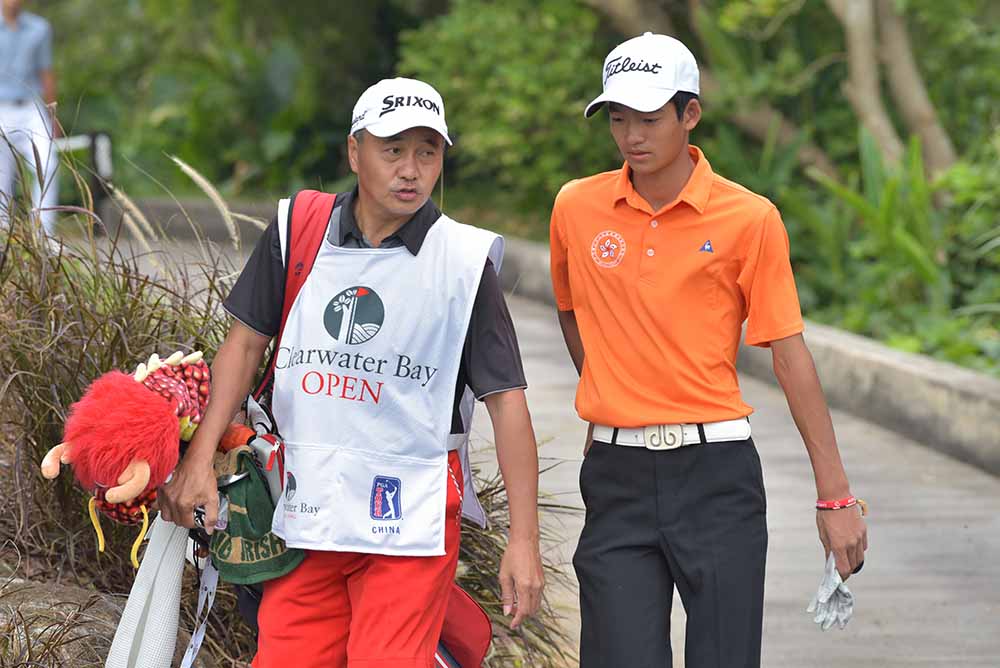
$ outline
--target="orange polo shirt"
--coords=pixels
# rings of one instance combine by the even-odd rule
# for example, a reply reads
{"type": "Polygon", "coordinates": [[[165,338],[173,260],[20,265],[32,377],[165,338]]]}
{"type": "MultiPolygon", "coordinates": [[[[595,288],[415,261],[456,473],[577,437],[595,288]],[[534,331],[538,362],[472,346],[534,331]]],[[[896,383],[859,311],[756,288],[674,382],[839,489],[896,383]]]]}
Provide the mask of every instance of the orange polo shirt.
{"type": "Polygon", "coordinates": [[[583,420],[616,427],[640,427],[654,424],[711,422],[748,416],[753,410],[741,397],[735,365],[742,326],[747,321],[746,343],[760,346],[802,332],[803,324],[789,258],[789,241],[779,213],[770,201],[714,173],[698,147],[688,147],[696,167],[678,198],[656,211],[634,190],[627,167],[567,183],[556,197],[551,220],[551,275],[559,311],[574,310],[586,357],[576,397],[576,409],[583,420]]]}

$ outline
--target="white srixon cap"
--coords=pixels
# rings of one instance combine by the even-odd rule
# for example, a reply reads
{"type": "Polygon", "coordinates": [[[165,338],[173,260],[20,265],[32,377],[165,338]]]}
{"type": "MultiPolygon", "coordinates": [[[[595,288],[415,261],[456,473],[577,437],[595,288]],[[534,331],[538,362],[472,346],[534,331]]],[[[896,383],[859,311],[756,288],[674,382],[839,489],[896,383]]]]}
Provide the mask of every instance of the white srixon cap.
{"type": "Polygon", "coordinates": [[[592,101],[585,109],[585,116],[589,117],[606,103],[614,102],[642,112],[656,111],[669,101],[678,91],[699,94],[699,70],[693,54],[683,43],[673,37],[647,32],[621,44],[611,51],[604,62],[603,79],[603,93],[592,101]]]}
{"type": "Polygon", "coordinates": [[[362,129],[378,137],[389,137],[414,127],[428,127],[438,132],[448,144],[452,143],[449,137],[445,120],[443,99],[432,86],[419,80],[404,78],[382,79],[368,88],[359,98],[353,110],[350,135],[362,129]]]}

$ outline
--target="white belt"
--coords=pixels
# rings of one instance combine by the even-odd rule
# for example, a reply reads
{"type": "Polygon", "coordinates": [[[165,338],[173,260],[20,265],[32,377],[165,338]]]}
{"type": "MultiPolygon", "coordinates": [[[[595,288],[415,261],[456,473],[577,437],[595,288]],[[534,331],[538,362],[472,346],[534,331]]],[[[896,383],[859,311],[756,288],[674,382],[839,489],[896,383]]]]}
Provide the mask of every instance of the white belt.
{"type": "MultiPolygon", "coordinates": [[[[698,424],[677,424],[655,425],[639,428],[618,428],[595,424],[593,431],[593,440],[616,445],[635,447],[644,447],[651,450],[669,450],[702,443],[698,424]]],[[[707,423],[700,425],[706,443],[745,440],[751,436],[751,430],[749,420],[745,418],[707,423]]]]}

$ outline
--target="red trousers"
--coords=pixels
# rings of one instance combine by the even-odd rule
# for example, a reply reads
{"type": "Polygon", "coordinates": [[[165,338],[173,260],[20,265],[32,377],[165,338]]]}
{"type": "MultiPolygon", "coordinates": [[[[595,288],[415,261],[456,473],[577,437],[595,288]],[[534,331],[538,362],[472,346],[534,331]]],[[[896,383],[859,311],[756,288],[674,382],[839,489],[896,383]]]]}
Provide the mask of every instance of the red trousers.
{"type": "Polygon", "coordinates": [[[456,570],[459,550],[462,488],[462,472],[457,453],[449,454],[450,471],[446,510],[445,555],[432,557],[404,557],[342,552],[309,551],[301,564],[289,574],[266,583],[258,618],[259,628],[258,651],[252,665],[257,668],[431,668],[456,570]]]}

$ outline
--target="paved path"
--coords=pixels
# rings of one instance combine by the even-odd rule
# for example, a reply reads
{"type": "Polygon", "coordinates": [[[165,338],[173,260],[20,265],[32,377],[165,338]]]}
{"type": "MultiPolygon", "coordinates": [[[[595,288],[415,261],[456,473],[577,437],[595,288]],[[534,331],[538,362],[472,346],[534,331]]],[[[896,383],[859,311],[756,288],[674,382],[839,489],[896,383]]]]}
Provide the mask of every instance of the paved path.
{"type": "MultiPolygon", "coordinates": [[[[857,600],[855,616],[845,631],[820,632],[804,609],[821,576],[823,561],[810,505],[815,495],[809,463],[780,391],[775,386],[744,377],[741,384],[748,401],[757,411],[751,421],[762,460],[769,505],[770,540],[767,572],[763,665],[772,668],[1000,667],[1000,480],[849,415],[835,412],[834,421],[854,491],[868,500],[873,514],[869,518],[870,550],[864,573],[849,581],[857,600]]],[[[563,502],[582,506],[577,484],[585,428],[571,407],[576,378],[550,308],[523,299],[510,298],[529,382],[528,398],[543,460],[563,462],[542,477],[541,488],[563,502]]],[[[552,548],[567,566],[582,525],[582,517],[552,527],[564,540],[552,548]]],[[[555,596],[571,632],[578,635],[579,621],[574,595],[563,593],[555,596]]],[[[683,647],[683,611],[678,599],[674,606],[674,648],[683,647]]],[[[493,437],[484,411],[477,416],[476,435],[480,446],[493,437]]],[[[675,651],[675,666],[683,666],[683,651],[675,651]]]]}
{"type": "MultiPolygon", "coordinates": [[[[1000,668],[1000,479],[948,458],[901,437],[843,413],[834,413],[835,426],[855,492],[868,500],[873,514],[869,517],[870,551],[864,573],[849,582],[857,598],[855,617],[845,631],[819,632],[804,609],[820,578],[823,562],[810,505],[815,495],[808,461],[781,394],[775,386],[744,377],[741,384],[749,403],[758,409],[751,421],[761,456],[768,495],[770,537],[764,628],[763,665],[769,668],[954,668],[1000,668]]],[[[541,488],[558,502],[582,506],[577,483],[585,427],[571,407],[577,377],[565,351],[552,308],[519,298],[509,299],[520,340],[529,386],[528,397],[544,463],[560,462],[542,477],[541,488]]],[[[550,548],[573,578],[569,561],[582,525],[582,515],[549,526],[563,540],[550,548]]],[[[578,633],[579,621],[574,592],[551,592],[574,638],[578,633]]],[[[673,630],[676,666],[683,666],[683,609],[675,600],[673,630]]],[[[475,425],[475,442],[483,448],[493,439],[489,421],[482,409],[475,425]]],[[[197,252],[190,243],[166,244],[168,254],[196,260],[197,252]]],[[[484,462],[495,462],[492,453],[479,452],[484,462]]]]}

